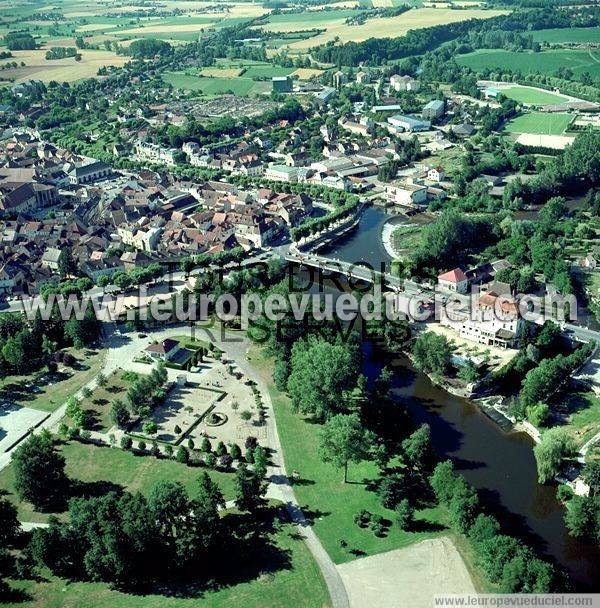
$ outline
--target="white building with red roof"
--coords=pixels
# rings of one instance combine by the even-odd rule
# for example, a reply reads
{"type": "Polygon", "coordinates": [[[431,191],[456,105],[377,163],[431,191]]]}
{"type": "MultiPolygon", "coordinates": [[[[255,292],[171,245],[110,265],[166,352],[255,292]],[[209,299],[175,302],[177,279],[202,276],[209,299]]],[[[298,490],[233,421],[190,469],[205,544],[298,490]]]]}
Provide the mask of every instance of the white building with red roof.
{"type": "Polygon", "coordinates": [[[441,290],[459,293],[466,293],[468,289],[469,279],[463,270],[459,268],[456,268],[445,273],[439,275],[437,279],[438,286],[441,290]]]}

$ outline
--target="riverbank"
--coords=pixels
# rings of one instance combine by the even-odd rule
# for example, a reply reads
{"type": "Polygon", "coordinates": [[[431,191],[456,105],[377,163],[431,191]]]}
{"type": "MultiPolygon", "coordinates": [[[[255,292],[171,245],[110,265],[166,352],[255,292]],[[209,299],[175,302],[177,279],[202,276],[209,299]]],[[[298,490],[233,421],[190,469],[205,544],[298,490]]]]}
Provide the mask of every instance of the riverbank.
{"type": "Polygon", "coordinates": [[[383,226],[381,239],[383,246],[388,255],[393,259],[398,258],[400,254],[396,251],[393,245],[393,235],[394,231],[398,228],[398,225],[388,222],[383,226]]]}

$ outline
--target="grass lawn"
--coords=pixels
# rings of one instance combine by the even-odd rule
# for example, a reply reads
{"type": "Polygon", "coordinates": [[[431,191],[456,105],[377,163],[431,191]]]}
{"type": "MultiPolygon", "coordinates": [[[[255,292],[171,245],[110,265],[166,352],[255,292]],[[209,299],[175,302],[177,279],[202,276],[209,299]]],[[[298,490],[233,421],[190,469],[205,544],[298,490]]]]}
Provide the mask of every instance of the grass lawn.
{"type": "Polygon", "coordinates": [[[18,405],[49,412],[53,412],[59,407],[70,397],[90,381],[101,370],[104,359],[105,351],[101,350],[86,349],[82,351],[71,349],[64,349],[78,359],[74,369],[69,369],[64,373],[59,372],[52,376],[42,371],[26,376],[8,376],[4,378],[0,390],[0,400],[13,402],[18,405]],[[29,388],[26,383],[32,383],[29,388]]]}
{"type": "Polygon", "coordinates": [[[540,89],[531,88],[520,86],[507,87],[509,88],[502,89],[502,94],[522,104],[535,105],[558,104],[567,101],[566,97],[540,89]]]}
{"type": "Polygon", "coordinates": [[[412,224],[399,226],[392,232],[392,244],[395,251],[402,253],[413,250],[419,246],[422,242],[422,238],[421,235],[423,227],[422,225],[417,225],[412,224]]]}
{"type": "MultiPolygon", "coordinates": [[[[82,494],[104,493],[112,489],[125,489],[133,492],[140,491],[145,494],[160,480],[180,481],[192,494],[199,475],[206,469],[191,467],[172,460],[157,459],[149,455],[139,456],[119,448],[101,447],[74,441],[62,444],[59,448],[66,460],[66,472],[69,477],[82,483],[82,494]]],[[[14,473],[11,465],[0,471],[0,489],[10,492],[8,498],[18,504],[20,521],[47,521],[48,514],[35,511],[29,503],[20,503],[14,493],[14,473]]],[[[209,470],[209,474],[219,485],[226,499],[232,499],[234,495],[233,487],[234,477],[232,473],[209,470]]]]}
{"type": "Polygon", "coordinates": [[[12,582],[11,586],[24,591],[33,598],[29,601],[2,604],[8,608],[78,608],[84,606],[100,608],[227,608],[243,606],[249,608],[326,608],[331,605],[326,587],[319,570],[304,542],[297,536],[295,528],[288,524],[280,524],[272,537],[277,552],[266,550],[266,555],[257,556],[251,564],[236,569],[235,576],[243,581],[197,593],[192,596],[179,593],[138,595],[127,594],[111,589],[104,583],[69,583],[50,575],[39,583],[29,580],[12,582]]]}
{"type": "Polygon", "coordinates": [[[577,392],[564,395],[565,403],[571,413],[568,418],[567,425],[564,427],[573,435],[579,447],[600,431],[600,399],[592,392],[577,392]]]}
{"type": "Polygon", "coordinates": [[[292,412],[289,398],[276,389],[270,377],[272,361],[265,358],[262,353],[255,349],[251,353],[251,362],[260,372],[268,384],[274,409],[288,473],[297,470],[301,479],[295,485],[294,491],[307,516],[312,517],[315,531],[334,562],[343,563],[362,555],[369,555],[402,547],[439,534],[444,520],[440,509],[428,509],[418,512],[416,516],[425,530],[421,532],[405,532],[392,523],[384,537],[376,537],[370,530],[359,528],[353,521],[354,515],[363,508],[390,521],[394,520],[394,513],[382,507],[375,493],[367,490],[363,480],[376,479],[377,467],[372,463],[350,464],[348,476],[349,483],[342,483],[343,472],[322,462],[318,455],[320,425],[311,422],[292,412]],[[343,539],[348,546],[344,549],[340,543],[343,539]]]}
{"type": "Polygon", "coordinates": [[[555,135],[559,135],[565,132],[574,118],[571,114],[531,112],[519,116],[511,120],[505,126],[505,130],[511,133],[525,133],[555,135]]]}
{"type": "Polygon", "coordinates": [[[108,377],[106,385],[102,387],[97,387],[89,398],[80,400],[82,409],[90,411],[94,418],[94,422],[91,428],[93,430],[106,432],[113,426],[110,417],[110,413],[111,403],[117,399],[124,400],[125,394],[131,383],[124,376],[124,371],[116,371],[108,377]]]}
{"type": "Polygon", "coordinates": [[[470,68],[477,72],[484,69],[508,69],[517,70],[526,75],[536,73],[547,75],[554,75],[557,70],[562,67],[571,69],[576,77],[580,76],[584,72],[589,72],[594,80],[600,80],[600,52],[595,50],[570,49],[566,50],[550,50],[536,53],[532,52],[520,52],[497,49],[484,49],[456,57],[457,62],[470,68]]]}

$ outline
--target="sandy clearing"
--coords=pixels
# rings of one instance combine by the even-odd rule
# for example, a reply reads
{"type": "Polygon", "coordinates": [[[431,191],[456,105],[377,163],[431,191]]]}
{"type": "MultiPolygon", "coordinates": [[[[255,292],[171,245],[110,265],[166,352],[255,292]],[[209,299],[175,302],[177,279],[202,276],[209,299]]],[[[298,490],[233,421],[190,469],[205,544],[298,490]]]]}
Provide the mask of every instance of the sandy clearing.
{"type": "Polygon", "coordinates": [[[323,72],[323,70],[312,68],[297,68],[292,74],[292,76],[297,76],[301,80],[306,80],[312,77],[316,76],[320,76],[323,72]]]}
{"type": "Polygon", "coordinates": [[[447,536],[423,541],[405,548],[359,559],[336,566],[341,576],[347,591],[351,608],[396,608],[400,607],[421,608],[430,608],[433,604],[433,596],[437,594],[461,594],[476,593],[476,588],[466,567],[452,540],[447,536]]]}
{"type": "Polygon", "coordinates": [[[239,76],[242,68],[214,68],[205,68],[201,70],[200,75],[208,77],[214,77],[235,78],[239,76]]]}

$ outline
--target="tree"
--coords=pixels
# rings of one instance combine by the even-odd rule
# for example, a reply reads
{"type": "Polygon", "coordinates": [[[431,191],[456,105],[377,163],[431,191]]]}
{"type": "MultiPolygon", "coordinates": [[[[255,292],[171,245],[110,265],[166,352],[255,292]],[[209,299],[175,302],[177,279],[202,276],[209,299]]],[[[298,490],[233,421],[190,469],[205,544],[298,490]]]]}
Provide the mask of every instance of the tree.
{"type": "Polygon", "coordinates": [[[345,400],[345,393],[354,387],[360,372],[359,352],[356,345],[338,342],[333,343],[313,338],[306,341],[301,340],[294,343],[290,364],[290,374],[288,378],[287,386],[294,408],[302,413],[314,416],[316,420],[322,421],[332,414],[340,411],[345,400]]]}
{"type": "Polygon", "coordinates": [[[545,432],[541,438],[541,442],[534,447],[534,453],[537,465],[538,477],[540,483],[544,484],[551,480],[560,470],[564,458],[571,456],[576,452],[576,446],[573,438],[563,428],[553,428],[545,432]]]}
{"type": "Polygon", "coordinates": [[[202,452],[209,453],[211,452],[212,448],[210,440],[206,437],[204,437],[201,443],[201,447],[200,448],[202,452]]]}
{"type": "Polygon", "coordinates": [[[408,530],[411,526],[414,520],[414,509],[409,503],[408,499],[404,498],[397,505],[395,509],[395,513],[396,521],[401,529],[408,530]]]}
{"type": "Polygon", "coordinates": [[[266,477],[268,461],[267,451],[263,447],[259,445],[254,450],[253,454],[254,458],[253,465],[253,470],[259,477],[263,479],[266,477]]]}
{"type": "MultiPolygon", "coordinates": [[[[242,455],[241,448],[236,444],[232,444],[230,448],[230,454],[231,456],[234,461],[239,460],[241,459],[242,455]]],[[[202,450],[205,451],[210,451],[208,450],[202,450]]]]}
{"type": "Polygon", "coordinates": [[[209,508],[214,509],[225,508],[225,500],[219,487],[211,478],[208,473],[204,472],[198,480],[199,489],[196,500],[200,503],[209,506],[209,508]]]}
{"type": "Polygon", "coordinates": [[[129,450],[132,448],[133,442],[131,437],[127,435],[123,435],[120,442],[121,448],[125,450],[129,450]]]}
{"type": "Polygon", "coordinates": [[[20,530],[21,526],[17,516],[17,508],[5,498],[0,498],[0,547],[6,547],[12,545],[16,540],[20,530]]]}
{"type": "Polygon", "coordinates": [[[158,427],[155,421],[153,420],[148,420],[143,423],[142,428],[143,433],[148,435],[152,435],[157,433],[158,429],[158,427]]]}
{"type": "Polygon", "coordinates": [[[574,496],[568,503],[565,515],[565,523],[567,528],[572,536],[580,538],[593,538],[596,532],[597,518],[600,511],[598,502],[594,497],[574,496]]]}
{"type": "Polygon", "coordinates": [[[130,414],[128,409],[126,405],[119,399],[115,399],[111,404],[109,415],[110,419],[112,423],[120,428],[126,427],[130,420],[130,414]]]}
{"type": "Polygon", "coordinates": [[[359,462],[367,458],[370,449],[375,443],[374,435],[362,427],[359,417],[355,414],[347,415],[338,413],[327,421],[320,433],[320,439],[319,454],[324,462],[331,462],[336,468],[343,468],[344,472],[343,482],[347,483],[347,472],[349,462],[359,462]]]}
{"type": "Polygon", "coordinates": [[[255,512],[261,508],[264,504],[264,496],[266,493],[267,485],[259,475],[249,470],[243,462],[237,467],[235,478],[235,501],[236,507],[243,511],[255,512]]]}
{"type": "Polygon", "coordinates": [[[424,471],[429,469],[433,460],[433,456],[431,442],[431,435],[429,425],[423,424],[402,442],[402,448],[406,462],[411,467],[424,471]]]}
{"type": "Polygon", "coordinates": [[[107,382],[107,378],[105,374],[101,372],[100,372],[97,376],[96,380],[99,387],[103,387],[106,386],[107,382]]]}
{"type": "Polygon", "coordinates": [[[453,351],[452,346],[445,336],[436,334],[432,332],[426,332],[419,335],[413,346],[412,353],[416,367],[425,373],[430,373],[436,376],[442,376],[447,373],[451,366],[452,355],[453,351]]]}
{"type": "Polygon", "coordinates": [[[176,460],[181,463],[187,464],[189,461],[189,453],[188,449],[184,446],[180,445],[178,448],[176,455],[176,460]]]}
{"type": "Polygon", "coordinates": [[[63,504],[69,485],[69,481],[65,473],[65,458],[55,450],[52,438],[48,432],[44,431],[38,434],[34,434],[17,447],[12,456],[12,461],[15,479],[15,488],[20,498],[32,503],[37,510],[51,510],[63,504]]]}
{"type": "Polygon", "coordinates": [[[600,461],[595,460],[586,463],[583,468],[582,473],[583,477],[585,481],[590,487],[591,491],[591,495],[596,494],[600,489],[600,461]]]}
{"type": "Polygon", "coordinates": [[[448,504],[453,494],[456,480],[453,464],[449,459],[445,461],[437,464],[432,474],[429,479],[429,481],[438,502],[448,504]]]}

